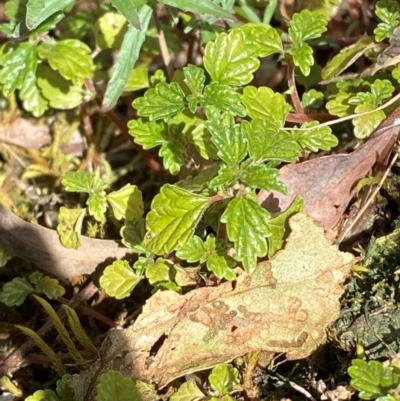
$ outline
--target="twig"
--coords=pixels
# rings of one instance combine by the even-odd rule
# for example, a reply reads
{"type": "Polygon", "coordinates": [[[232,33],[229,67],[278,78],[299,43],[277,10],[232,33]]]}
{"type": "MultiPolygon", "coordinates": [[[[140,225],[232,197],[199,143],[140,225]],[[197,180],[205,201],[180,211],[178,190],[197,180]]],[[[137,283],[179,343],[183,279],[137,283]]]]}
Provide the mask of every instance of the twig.
{"type": "Polygon", "coordinates": [[[296,113],[297,114],[303,114],[304,112],[297,90],[296,81],[295,83],[294,65],[290,62],[287,67],[287,77],[290,94],[296,113]]]}
{"type": "Polygon", "coordinates": [[[316,401],[316,400],[307,390],[295,383],[291,381],[288,381],[289,385],[295,390],[306,397],[308,399],[312,401],[316,401]]]}
{"type": "MultiPolygon", "coordinates": [[[[7,356],[0,367],[0,376],[9,376],[22,365],[24,361],[24,357],[36,344],[31,338],[23,343],[20,347],[7,356]]],[[[82,290],[71,299],[68,303],[69,307],[75,308],[82,302],[90,298],[98,292],[98,288],[91,282],[82,290]]],[[[42,337],[52,328],[52,323],[49,318],[37,332],[38,335],[42,337]]],[[[61,307],[57,313],[61,320],[66,316],[66,309],[61,307]]]]}

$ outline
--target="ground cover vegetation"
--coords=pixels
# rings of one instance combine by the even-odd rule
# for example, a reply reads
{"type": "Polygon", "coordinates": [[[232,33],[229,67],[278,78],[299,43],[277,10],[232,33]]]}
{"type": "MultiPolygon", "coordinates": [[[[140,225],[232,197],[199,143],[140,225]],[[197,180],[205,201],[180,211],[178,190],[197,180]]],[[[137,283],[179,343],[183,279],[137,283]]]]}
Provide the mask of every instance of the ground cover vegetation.
{"type": "Polygon", "coordinates": [[[359,1],[348,0],[278,1],[250,0],[7,0],[0,8],[0,308],[1,357],[0,382],[3,399],[48,400],[244,400],[249,399],[400,400],[399,329],[400,196],[397,139],[400,122],[400,4],[397,0],[359,1]]]}

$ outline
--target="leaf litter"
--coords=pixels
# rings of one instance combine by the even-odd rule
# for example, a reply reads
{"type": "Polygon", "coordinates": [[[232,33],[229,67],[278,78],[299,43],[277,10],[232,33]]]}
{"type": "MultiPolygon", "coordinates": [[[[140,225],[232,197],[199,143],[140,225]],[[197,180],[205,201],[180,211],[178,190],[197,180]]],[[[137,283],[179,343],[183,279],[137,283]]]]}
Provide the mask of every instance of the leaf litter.
{"type": "Polygon", "coordinates": [[[86,372],[72,377],[71,384],[74,388],[78,399],[93,400],[95,383],[101,374],[109,369],[118,370],[126,376],[153,383],[162,388],[178,377],[224,363],[255,350],[262,350],[270,353],[270,359],[277,353],[285,353],[288,360],[305,358],[326,340],[326,328],[338,317],[340,309],[339,299],[343,293],[342,285],[356,259],[352,254],[339,251],[325,236],[324,229],[305,213],[299,213],[292,217],[289,222],[291,230],[284,249],[278,252],[271,260],[259,263],[254,274],[240,273],[235,284],[226,282],[216,287],[199,288],[182,295],[172,291],[158,291],[146,302],[142,313],[131,327],[121,330],[111,330],[105,340],[100,351],[100,359],[86,372]]]}

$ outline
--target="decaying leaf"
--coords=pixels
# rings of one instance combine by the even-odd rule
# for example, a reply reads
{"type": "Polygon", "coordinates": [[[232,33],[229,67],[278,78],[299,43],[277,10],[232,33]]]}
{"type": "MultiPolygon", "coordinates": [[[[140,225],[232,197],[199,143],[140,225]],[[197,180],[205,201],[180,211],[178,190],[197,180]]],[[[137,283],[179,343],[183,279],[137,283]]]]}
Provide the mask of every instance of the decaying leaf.
{"type": "Polygon", "coordinates": [[[137,321],[128,330],[111,330],[100,351],[100,358],[89,371],[72,378],[71,383],[74,388],[77,399],[94,400],[92,392],[101,373],[109,369],[119,370],[126,376],[154,383],[162,387],[178,377],[224,363],[255,350],[285,353],[288,359],[305,358],[325,341],[325,329],[338,315],[340,306],[339,299],[343,291],[340,285],[348,273],[354,261],[353,255],[340,252],[325,237],[323,228],[316,224],[313,219],[305,214],[297,214],[290,219],[291,230],[285,249],[281,251],[270,261],[260,263],[253,274],[241,273],[234,285],[229,281],[217,287],[198,288],[184,295],[169,291],[159,291],[147,301],[137,321]]]}

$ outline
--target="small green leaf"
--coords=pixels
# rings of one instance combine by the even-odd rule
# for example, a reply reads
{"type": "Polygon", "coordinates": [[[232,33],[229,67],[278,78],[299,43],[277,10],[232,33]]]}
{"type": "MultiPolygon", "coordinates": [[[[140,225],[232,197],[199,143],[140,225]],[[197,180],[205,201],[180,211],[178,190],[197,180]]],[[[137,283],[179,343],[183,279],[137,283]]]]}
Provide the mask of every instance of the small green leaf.
{"type": "Polygon", "coordinates": [[[204,87],[205,77],[204,70],[191,64],[189,64],[183,68],[184,76],[185,76],[184,81],[190,90],[192,94],[187,96],[188,106],[191,112],[195,113],[198,104],[204,87]]]}
{"type": "Polygon", "coordinates": [[[107,209],[107,200],[104,191],[100,192],[95,192],[90,194],[88,198],[86,203],[87,203],[89,214],[94,217],[96,221],[100,222],[104,220],[105,213],[107,209]]]}
{"type": "Polygon", "coordinates": [[[266,120],[256,118],[250,122],[244,120],[241,125],[243,137],[247,138],[249,146],[249,153],[255,162],[270,160],[292,162],[301,156],[301,149],[297,142],[285,131],[278,131],[275,127],[270,125],[266,120]]]}
{"type": "Polygon", "coordinates": [[[134,141],[145,149],[150,149],[156,146],[161,146],[166,140],[167,124],[162,121],[160,122],[153,121],[145,122],[141,119],[131,120],[128,123],[129,133],[134,137],[134,141]]]}
{"type": "Polygon", "coordinates": [[[64,295],[65,293],[65,289],[60,285],[58,280],[53,278],[48,277],[44,277],[36,284],[35,289],[36,291],[41,292],[46,295],[47,298],[52,299],[56,299],[64,295]]]}
{"type": "Polygon", "coordinates": [[[324,80],[329,80],[337,76],[352,64],[362,55],[374,44],[370,37],[365,33],[357,42],[351,45],[344,48],[329,61],[322,71],[322,75],[321,75],[324,80]]]}
{"type": "Polygon", "coordinates": [[[46,49],[46,54],[40,54],[40,47],[39,50],[40,57],[45,56],[53,70],[57,70],[66,79],[72,81],[75,85],[80,86],[83,84],[85,78],[90,78],[92,75],[94,67],[91,55],[91,50],[87,45],[80,41],[75,39],[66,39],[55,43],[50,49],[46,49]]]}
{"type": "Polygon", "coordinates": [[[127,261],[123,260],[117,260],[110,265],[106,267],[99,281],[101,288],[104,289],[107,294],[108,295],[117,299],[122,299],[128,297],[131,293],[136,285],[141,281],[141,277],[135,274],[127,261]]]}
{"type": "Polygon", "coordinates": [[[398,19],[400,15],[400,6],[398,2],[394,0],[381,0],[376,3],[375,10],[376,15],[384,22],[378,24],[374,31],[375,37],[377,42],[380,42],[387,38],[389,38],[393,35],[393,31],[399,23],[398,19]]]}
{"type": "Polygon", "coordinates": [[[61,379],[56,382],[57,389],[56,390],[58,396],[61,401],[75,401],[75,392],[73,388],[67,383],[71,379],[71,375],[67,374],[68,375],[63,375],[61,379]]]}
{"type": "Polygon", "coordinates": [[[313,49],[306,43],[301,43],[297,44],[293,44],[289,50],[289,52],[293,58],[293,62],[295,66],[300,68],[301,71],[304,76],[308,76],[310,74],[311,68],[314,64],[313,49]]]}
{"type": "Polygon", "coordinates": [[[26,78],[25,82],[22,88],[19,93],[19,98],[22,100],[24,109],[29,112],[35,117],[41,117],[48,108],[48,104],[47,100],[43,97],[41,92],[38,87],[36,81],[36,74],[32,73],[29,73],[26,78]]]}
{"type": "Polygon", "coordinates": [[[0,267],[4,267],[7,263],[12,257],[12,256],[4,246],[0,244],[0,267]]]}
{"type": "Polygon", "coordinates": [[[122,242],[125,246],[129,248],[131,252],[140,253],[147,253],[147,246],[143,243],[145,236],[146,229],[145,224],[145,218],[134,218],[136,219],[126,221],[125,226],[122,227],[121,232],[122,242]]]}
{"type": "Polygon", "coordinates": [[[290,109],[290,105],[286,102],[284,97],[280,93],[276,93],[267,87],[262,87],[256,88],[252,86],[248,86],[243,89],[242,101],[247,110],[247,114],[253,119],[257,118],[264,119],[278,128],[283,127],[286,120],[286,117],[290,109]]]}
{"type": "Polygon", "coordinates": [[[258,51],[258,45],[247,43],[244,37],[244,33],[238,30],[232,30],[229,34],[223,33],[219,34],[214,42],[207,43],[204,54],[203,62],[206,70],[210,75],[213,81],[217,81],[224,84],[235,86],[245,85],[252,81],[254,72],[259,68],[260,62],[257,57],[258,51]]]}
{"type": "Polygon", "coordinates": [[[285,194],[287,193],[287,188],[285,184],[279,180],[279,170],[275,168],[271,168],[264,165],[257,165],[253,166],[249,165],[251,166],[246,167],[240,177],[241,181],[253,189],[263,189],[267,191],[278,191],[285,194]]]}
{"type": "Polygon", "coordinates": [[[389,80],[385,79],[381,80],[382,79],[376,79],[371,85],[371,93],[375,101],[375,104],[378,104],[384,100],[390,98],[392,95],[395,89],[393,85],[389,80]]]}
{"type": "MultiPolygon", "coordinates": [[[[101,49],[105,49],[109,48],[116,49],[120,49],[126,33],[128,29],[127,21],[121,14],[114,12],[106,12],[105,14],[101,15],[93,26],[93,30],[97,46],[101,49]]],[[[131,69],[133,68],[133,64],[131,69]]]]}
{"type": "Polygon", "coordinates": [[[167,184],[162,187],[160,192],[153,200],[151,210],[147,216],[147,228],[150,232],[152,238],[148,244],[149,248],[157,254],[169,253],[178,247],[187,243],[193,235],[196,226],[209,203],[209,199],[205,197],[188,192],[181,188],[167,184]]]}
{"type": "Polygon", "coordinates": [[[186,261],[192,263],[200,261],[202,264],[206,259],[205,255],[206,251],[206,248],[204,243],[200,237],[194,235],[184,246],[177,248],[176,256],[181,259],[186,261]]]}
{"type": "Polygon", "coordinates": [[[150,19],[153,11],[151,6],[144,4],[141,8],[138,14],[141,27],[141,31],[131,25],[129,27],[125,35],[116,61],[113,67],[111,77],[107,87],[102,106],[103,110],[107,110],[114,106],[125,87],[131,72],[139,56],[142,45],[146,37],[146,34],[150,19]]]}
{"type": "Polygon", "coordinates": [[[142,193],[141,192],[136,185],[127,184],[122,188],[107,195],[107,200],[110,204],[113,210],[114,215],[117,220],[125,219],[126,220],[131,220],[142,217],[144,209],[142,197],[142,193]]]}
{"type": "Polygon", "coordinates": [[[151,285],[155,285],[157,283],[164,281],[170,281],[170,271],[173,264],[172,262],[166,259],[162,258],[158,258],[155,262],[147,265],[145,275],[151,285]]]}
{"type": "Polygon", "coordinates": [[[214,367],[209,377],[209,381],[212,388],[220,395],[228,394],[229,393],[240,388],[239,371],[230,364],[222,364],[214,367]]]}
{"type": "Polygon", "coordinates": [[[211,134],[211,139],[218,151],[217,153],[220,159],[229,165],[236,165],[247,155],[247,141],[242,137],[239,124],[235,124],[234,117],[228,113],[221,113],[215,110],[210,110],[207,114],[208,118],[206,125],[211,134]]]}
{"type": "Polygon", "coordinates": [[[149,86],[148,71],[148,67],[146,66],[138,66],[133,69],[129,75],[127,82],[125,86],[124,91],[136,91],[142,89],[148,88],[149,86]]]}
{"type": "Polygon", "coordinates": [[[42,273],[35,271],[37,272],[33,272],[29,277],[29,281],[30,279],[31,284],[35,285],[39,283],[42,279],[44,277],[42,273]]]}
{"type": "Polygon", "coordinates": [[[204,97],[200,101],[201,106],[205,107],[208,106],[212,106],[221,111],[225,111],[230,113],[235,116],[244,117],[246,116],[246,111],[244,107],[241,102],[241,95],[228,85],[217,82],[214,81],[205,87],[204,93],[204,97]]]}
{"type": "Polygon", "coordinates": [[[299,143],[304,149],[309,150],[313,152],[317,152],[319,150],[325,150],[327,151],[334,147],[338,146],[338,140],[336,136],[332,134],[331,128],[327,126],[323,127],[319,127],[319,123],[316,121],[305,123],[300,128],[309,128],[314,127],[316,128],[303,131],[292,131],[293,135],[299,143]]]}
{"type": "Polygon", "coordinates": [[[25,398],[25,401],[60,401],[56,394],[55,394],[53,390],[45,389],[47,390],[41,390],[35,391],[35,393],[25,398]]]}
{"type": "Polygon", "coordinates": [[[83,102],[83,92],[82,88],[73,85],[71,81],[66,80],[59,72],[55,71],[49,67],[44,65],[40,65],[37,74],[37,85],[41,91],[42,96],[48,101],[50,106],[56,109],[72,109],[79,105],[83,102]]]}
{"type": "Polygon", "coordinates": [[[65,247],[68,248],[78,249],[80,245],[80,238],[83,220],[85,215],[86,209],[69,209],[62,206],[59,211],[59,223],[57,227],[57,232],[59,236],[61,244],[65,247]]]}
{"type": "Polygon", "coordinates": [[[197,126],[192,130],[191,130],[187,136],[189,140],[195,145],[199,152],[202,157],[207,160],[212,159],[218,159],[217,151],[215,146],[212,142],[211,138],[211,134],[206,127],[205,122],[199,122],[197,126]]]}
{"type": "MultiPolygon", "coordinates": [[[[185,149],[182,143],[175,141],[168,141],[163,144],[160,149],[159,154],[163,159],[163,164],[166,170],[168,170],[172,175],[176,175],[180,172],[180,168],[184,165],[185,161],[184,159],[185,149]]],[[[169,127],[169,131],[171,131],[171,127],[169,127]]]]}
{"type": "Polygon", "coordinates": [[[177,392],[176,392],[170,397],[170,401],[197,401],[202,399],[206,397],[205,396],[197,386],[196,382],[194,379],[190,379],[186,381],[179,387],[179,388],[177,392]]]}
{"type": "Polygon", "coordinates": [[[264,209],[254,200],[248,197],[238,197],[230,201],[226,209],[221,217],[221,222],[226,223],[228,237],[230,241],[234,242],[236,253],[237,251],[237,259],[242,262],[246,271],[251,273],[256,267],[257,261],[257,257],[262,257],[266,255],[268,250],[267,243],[265,237],[270,236],[270,232],[268,226],[268,221],[270,217],[268,211],[264,209]]]}
{"type": "Polygon", "coordinates": [[[309,107],[315,109],[316,109],[320,108],[323,104],[324,98],[324,96],[323,92],[315,90],[316,89],[311,89],[308,91],[303,93],[301,103],[304,108],[309,107]]]}
{"type": "Polygon", "coordinates": [[[257,44],[259,48],[257,56],[263,58],[275,53],[279,52],[283,52],[283,47],[282,40],[277,30],[269,25],[264,23],[247,23],[236,29],[241,30],[245,34],[244,38],[246,42],[257,44]]]}
{"type": "Polygon", "coordinates": [[[169,84],[164,82],[157,84],[155,88],[151,88],[147,90],[144,97],[136,98],[132,104],[138,111],[138,115],[147,117],[151,120],[155,120],[162,119],[167,120],[183,111],[185,107],[184,100],[185,95],[178,83],[173,82],[169,84]]]}
{"type": "Polygon", "coordinates": [[[236,265],[236,261],[229,256],[220,252],[215,251],[210,254],[207,259],[206,264],[208,270],[214,273],[215,276],[220,279],[225,279],[231,281],[236,279],[236,275],[234,269],[233,269],[236,265]]]}
{"type": "Polygon", "coordinates": [[[37,48],[32,44],[24,42],[10,48],[10,49],[0,60],[2,67],[0,71],[0,84],[3,84],[2,91],[6,97],[13,93],[17,89],[22,89],[25,84],[27,77],[35,74],[37,67],[37,48]]]}
{"type": "Polygon", "coordinates": [[[158,0],[159,4],[163,4],[188,12],[199,13],[199,14],[212,16],[218,18],[227,19],[233,21],[234,17],[228,12],[210,0],[203,0],[200,2],[196,0],[158,0]]]}
{"type": "Polygon", "coordinates": [[[107,184],[101,179],[100,179],[96,173],[92,173],[85,171],[77,171],[75,172],[67,172],[63,174],[61,182],[67,191],[74,192],[85,192],[89,193],[94,192],[100,192],[107,188],[107,184]]]}
{"type": "Polygon", "coordinates": [[[141,26],[140,21],[138,16],[138,12],[136,4],[134,0],[111,0],[111,4],[117,9],[119,13],[123,15],[129,22],[132,26],[139,30],[141,30],[141,26]]]}
{"type": "Polygon", "coordinates": [[[69,5],[75,1],[73,0],[29,0],[27,5],[27,9],[26,20],[25,22],[27,27],[32,30],[36,28],[49,17],[58,12],[63,10],[69,5]]]}
{"type": "MultiPolygon", "coordinates": [[[[353,123],[355,128],[354,130],[354,134],[357,138],[362,139],[367,137],[374,132],[374,131],[379,125],[386,117],[386,116],[383,110],[378,110],[369,114],[354,118],[353,123]]],[[[356,113],[362,113],[367,111],[371,111],[375,110],[376,106],[372,104],[368,103],[363,103],[355,108],[356,113]]]]}
{"type": "Polygon", "coordinates": [[[18,306],[22,304],[27,296],[34,290],[32,286],[23,278],[16,277],[10,282],[5,283],[0,293],[0,302],[4,303],[8,306],[18,306]]]}
{"type": "Polygon", "coordinates": [[[229,165],[221,164],[219,167],[218,175],[211,180],[209,184],[210,188],[216,189],[223,186],[228,187],[232,185],[239,180],[241,172],[237,165],[229,165]]]}
{"type": "Polygon", "coordinates": [[[113,370],[109,370],[100,376],[98,384],[96,388],[97,392],[96,401],[128,401],[142,401],[142,397],[136,387],[134,381],[129,378],[124,376],[118,371],[113,370]]]}
{"type": "Polygon", "coordinates": [[[322,13],[316,12],[312,12],[304,8],[300,13],[294,13],[290,22],[288,32],[291,40],[296,43],[303,42],[307,40],[317,38],[321,36],[321,34],[327,30],[327,21],[322,13]]]}
{"type": "Polygon", "coordinates": [[[271,236],[267,238],[268,246],[268,257],[270,258],[274,255],[276,251],[282,249],[284,242],[284,236],[285,236],[287,220],[294,214],[301,211],[303,208],[303,202],[301,198],[297,196],[287,210],[276,217],[269,220],[267,224],[271,233],[271,236]]]}

